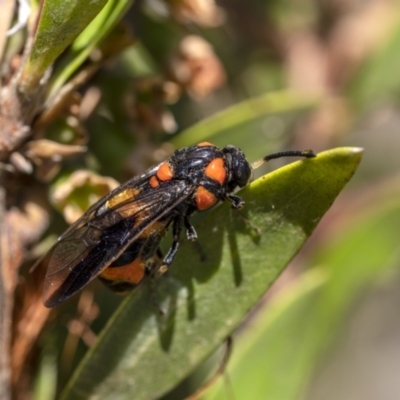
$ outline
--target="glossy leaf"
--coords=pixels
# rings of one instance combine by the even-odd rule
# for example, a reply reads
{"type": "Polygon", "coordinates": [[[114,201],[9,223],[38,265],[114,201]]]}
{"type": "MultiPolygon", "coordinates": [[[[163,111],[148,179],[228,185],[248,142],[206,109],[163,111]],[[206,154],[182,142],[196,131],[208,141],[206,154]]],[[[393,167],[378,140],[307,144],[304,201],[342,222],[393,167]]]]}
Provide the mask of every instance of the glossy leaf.
{"type": "Polygon", "coordinates": [[[148,285],[143,285],[129,295],[117,310],[101,334],[95,346],[89,351],[64,391],[62,399],[92,399],[96,398],[143,399],[157,398],[172,388],[215,349],[238,325],[298,251],[349,179],[355,171],[361,158],[361,149],[341,148],[319,154],[317,158],[296,162],[259,179],[240,192],[247,205],[243,213],[262,233],[257,234],[226,204],[216,208],[196,227],[201,247],[206,259],[202,262],[192,243],[184,242],[167,278],[157,280],[157,294],[160,304],[166,315],[161,317],[152,302],[148,285]]]}
{"type": "MultiPolygon", "coordinates": [[[[237,337],[233,353],[226,372],[231,382],[228,389],[223,379],[206,393],[203,400],[228,400],[233,392],[235,398],[270,398],[276,400],[295,400],[300,398],[309,399],[308,395],[300,396],[309,384],[312,373],[317,371],[322,358],[335,338],[341,337],[339,332],[363,289],[382,281],[382,277],[393,271],[393,267],[398,265],[399,258],[397,229],[400,223],[400,203],[392,200],[399,195],[399,188],[390,183],[390,188],[378,187],[379,196],[351,214],[346,220],[347,229],[341,230],[324,246],[319,249],[319,254],[311,264],[320,266],[305,273],[294,286],[275,298],[272,304],[251,325],[251,329],[247,330],[237,337]]],[[[330,384],[337,386],[333,376],[330,384]]],[[[329,398],[335,397],[331,392],[329,398]]]]}

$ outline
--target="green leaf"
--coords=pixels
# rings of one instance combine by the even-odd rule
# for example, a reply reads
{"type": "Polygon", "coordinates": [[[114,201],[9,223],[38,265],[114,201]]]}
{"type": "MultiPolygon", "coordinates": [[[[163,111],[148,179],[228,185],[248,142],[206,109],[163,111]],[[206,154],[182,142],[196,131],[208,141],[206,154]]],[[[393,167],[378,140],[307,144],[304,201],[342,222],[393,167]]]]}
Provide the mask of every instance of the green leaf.
{"type": "MultiPolygon", "coordinates": [[[[261,95],[241,102],[225,109],[187,129],[171,141],[177,148],[186,146],[206,140],[211,140],[217,145],[224,145],[229,141],[240,147],[245,147],[241,144],[249,143],[253,144],[255,139],[261,146],[266,147],[267,139],[271,140],[271,136],[262,132],[273,129],[264,126],[260,129],[255,129],[249,124],[262,118],[262,124],[267,116],[272,116],[278,114],[286,114],[295,112],[308,110],[314,107],[318,104],[318,99],[314,96],[307,96],[291,91],[276,91],[261,95]],[[247,134],[242,134],[244,130],[247,134]]],[[[280,136],[283,125],[278,123],[279,127],[277,132],[273,132],[273,136],[280,136]]]]}
{"type": "Polygon", "coordinates": [[[129,295],[117,310],[101,334],[95,346],[91,348],[65,389],[61,399],[68,400],[103,398],[134,399],[148,399],[157,398],[171,389],[218,346],[238,325],[298,251],[349,179],[355,171],[361,158],[361,149],[341,148],[319,154],[316,158],[296,162],[259,179],[240,192],[247,205],[244,212],[249,221],[263,232],[259,236],[226,204],[212,210],[202,222],[196,226],[200,243],[206,259],[201,262],[192,244],[184,241],[168,277],[158,280],[156,293],[161,306],[167,315],[161,317],[152,302],[148,285],[143,285],[129,295]]]}
{"type": "Polygon", "coordinates": [[[305,273],[294,284],[290,285],[272,299],[271,303],[265,308],[251,321],[250,326],[235,338],[233,352],[226,370],[230,383],[228,390],[225,380],[221,379],[206,392],[201,400],[229,400],[229,393],[234,393],[234,397],[238,399],[257,399],[262,398],[278,400],[294,400],[299,398],[300,389],[308,377],[310,362],[304,355],[310,356],[309,347],[305,350],[303,344],[311,332],[308,327],[314,305],[319,301],[319,297],[329,276],[326,272],[319,269],[314,269],[305,273]]]}
{"type": "Polygon", "coordinates": [[[50,400],[55,399],[57,384],[57,360],[54,348],[50,345],[46,344],[40,361],[38,375],[35,381],[33,399],[36,400],[50,400]]]}
{"type": "MultiPolygon", "coordinates": [[[[275,298],[270,306],[261,312],[251,324],[251,329],[246,330],[236,338],[233,353],[226,372],[230,382],[230,388],[221,380],[205,394],[204,400],[228,400],[233,392],[235,398],[263,398],[281,400],[310,399],[304,392],[310,382],[312,373],[320,371],[321,359],[335,338],[335,355],[338,338],[344,337],[340,332],[349,317],[349,313],[359,301],[361,290],[369,290],[370,286],[382,282],[382,277],[393,279],[392,272],[399,264],[398,228],[400,221],[399,187],[390,180],[387,184],[375,187],[375,191],[380,192],[377,197],[360,206],[359,200],[356,210],[343,209],[347,215],[346,222],[341,224],[342,228],[327,244],[319,249],[317,257],[313,259],[312,264],[321,266],[305,273],[297,282],[275,298]]],[[[332,378],[331,384],[336,387],[340,384],[332,378]]],[[[343,219],[343,215],[338,215],[339,219],[343,219]]],[[[327,354],[332,356],[332,350],[327,354]]]]}
{"type": "Polygon", "coordinates": [[[39,21],[31,51],[23,71],[22,78],[20,83],[21,89],[25,92],[33,91],[37,86],[39,81],[46,71],[60,55],[85,28],[101,10],[107,2],[107,0],[44,0],[39,21]]]}
{"type": "Polygon", "coordinates": [[[86,60],[90,54],[101,41],[106,38],[133,2],[133,0],[108,0],[106,5],[98,15],[76,39],[69,50],[68,50],[54,73],[51,86],[51,92],[50,97],[71,77],[86,60]]]}

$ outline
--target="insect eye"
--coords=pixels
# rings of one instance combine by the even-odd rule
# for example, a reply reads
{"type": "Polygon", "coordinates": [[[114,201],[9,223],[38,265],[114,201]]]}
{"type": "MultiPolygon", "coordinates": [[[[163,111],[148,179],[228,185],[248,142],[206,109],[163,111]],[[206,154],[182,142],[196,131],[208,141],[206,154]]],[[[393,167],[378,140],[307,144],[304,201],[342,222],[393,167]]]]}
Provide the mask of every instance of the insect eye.
{"type": "Polygon", "coordinates": [[[223,150],[224,154],[225,152],[227,162],[230,168],[231,174],[230,185],[233,184],[233,188],[237,186],[242,188],[248,184],[250,180],[252,171],[251,167],[242,151],[234,146],[228,145],[223,150]]]}
{"type": "Polygon", "coordinates": [[[235,159],[233,164],[234,176],[236,183],[239,187],[243,187],[247,185],[251,177],[251,169],[249,164],[245,158],[240,158],[235,159]]]}

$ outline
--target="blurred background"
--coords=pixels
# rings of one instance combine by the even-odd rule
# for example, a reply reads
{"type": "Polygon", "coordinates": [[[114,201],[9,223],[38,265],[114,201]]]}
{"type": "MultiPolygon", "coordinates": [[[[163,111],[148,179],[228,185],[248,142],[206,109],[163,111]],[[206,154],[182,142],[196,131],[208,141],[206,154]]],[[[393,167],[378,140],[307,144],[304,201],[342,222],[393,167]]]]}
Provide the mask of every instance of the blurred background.
{"type": "MultiPolygon", "coordinates": [[[[359,170],[318,226],[310,240],[234,336],[235,349],[224,377],[203,398],[208,399],[394,400],[400,398],[400,245],[400,130],[400,1],[394,0],[200,0],[136,0],[101,45],[101,52],[91,51],[91,62],[98,67],[93,72],[83,64],[79,67],[90,77],[71,94],[56,118],[42,119],[36,129],[42,137],[64,146],[54,148],[45,143],[25,150],[24,156],[35,168],[35,180],[50,190],[49,200],[27,224],[46,230],[45,240],[29,242],[34,255],[40,253],[94,201],[122,182],[167,158],[174,149],[206,140],[219,145],[232,144],[242,149],[251,161],[281,149],[312,149],[317,152],[340,146],[354,146],[366,149],[359,170]]],[[[53,399],[57,384],[62,387],[120,300],[97,284],[83,291],[79,298],[67,304],[59,314],[42,309],[33,315],[31,307],[41,301],[39,278],[22,274],[16,304],[13,355],[17,398],[53,399]],[[27,338],[25,327],[30,326],[31,337],[27,338]],[[24,293],[24,284],[32,289],[24,293]]],[[[65,66],[73,60],[71,49],[56,62],[52,80],[53,89],[66,82],[65,66]]],[[[9,38],[9,49],[20,49],[25,38],[21,31],[9,38]]],[[[9,50],[8,62],[15,61],[17,50],[9,50]]],[[[166,399],[185,398],[177,391],[166,399]]]]}

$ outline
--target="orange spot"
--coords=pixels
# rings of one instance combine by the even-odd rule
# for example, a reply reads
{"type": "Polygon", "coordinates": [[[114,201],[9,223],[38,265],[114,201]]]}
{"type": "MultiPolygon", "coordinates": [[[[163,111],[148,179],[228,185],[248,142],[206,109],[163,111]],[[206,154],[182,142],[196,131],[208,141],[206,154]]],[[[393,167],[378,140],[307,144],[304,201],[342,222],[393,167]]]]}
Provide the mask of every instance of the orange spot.
{"type": "Polygon", "coordinates": [[[110,281],[116,281],[127,282],[137,284],[142,280],[145,274],[145,262],[140,259],[134,259],[131,263],[124,266],[107,268],[98,275],[110,281]]]}
{"type": "Polygon", "coordinates": [[[173,177],[173,172],[169,163],[167,162],[165,162],[161,164],[157,171],[157,176],[160,181],[168,181],[172,179],[173,177]]]}
{"type": "Polygon", "coordinates": [[[218,182],[222,185],[225,181],[226,177],[226,171],[224,165],[224,160],[221,158],[216,158],[210,162],[207,166],[205,170],[205,175],[209,178],[218,182]]]}
{"type": "Polygon", "coordinates": [[[212,193],[202,186],[198,186],[195,197],[196,206],[199,211],[205,210],[210,208],[216,204],[218,200],[213,193],[212,193]]]}
{"type": "Polygon", "coordinates": [[[201,147],[205,146],[209,146],[216,147],[215,145],[209,142],[202,142],[197,145],[197,146],[201,147]]]}
{"type": "Polygon", "coordinates": [[[152,176],[149,181],[149,183],[151,187],[155,188],[159,186],[159,182],[156,176],[152,176]]]}

